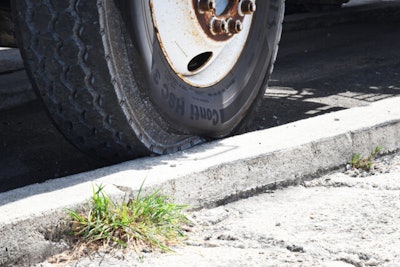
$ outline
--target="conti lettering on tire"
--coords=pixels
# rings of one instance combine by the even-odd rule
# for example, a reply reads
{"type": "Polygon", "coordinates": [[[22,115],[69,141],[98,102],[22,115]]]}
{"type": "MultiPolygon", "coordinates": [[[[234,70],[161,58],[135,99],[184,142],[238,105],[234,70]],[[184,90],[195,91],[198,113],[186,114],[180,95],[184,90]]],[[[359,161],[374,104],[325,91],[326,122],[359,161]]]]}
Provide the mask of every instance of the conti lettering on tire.
{"type": "Polygon", "coordinates": [[[210,139],[228,136],[242,131],[248,124],[261,101],[276,55],[280,36],[284,5],[283,0],[191,0],[185,1],[163,0],[84,0],[59,1],[37,0],[16,0],[12,2],[18,40],[29,75],[36,91],[43,101],[54,123],[67,139],[80,149],[94,156],[113,161],[120,161],[153,153],[162,154],[189,148],[210,139]]]}

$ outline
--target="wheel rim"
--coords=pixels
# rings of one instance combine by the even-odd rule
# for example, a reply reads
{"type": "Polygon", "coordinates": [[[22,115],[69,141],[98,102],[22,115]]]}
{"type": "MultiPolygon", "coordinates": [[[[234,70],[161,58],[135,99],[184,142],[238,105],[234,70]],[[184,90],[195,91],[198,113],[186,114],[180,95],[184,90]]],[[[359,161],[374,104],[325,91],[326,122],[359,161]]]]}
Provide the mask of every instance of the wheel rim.
{"type": "Polygon", "coordinates": [[[186,1],[164,0],[151,0],[150,3],[152,19],[159,44],[170,66],[177,75],[188,84],[197,87],[208,87],[217,83],[227,76],[236,63],[246,42],[251,26],[255,5],[255,0],[198,0],[186,1]]]}

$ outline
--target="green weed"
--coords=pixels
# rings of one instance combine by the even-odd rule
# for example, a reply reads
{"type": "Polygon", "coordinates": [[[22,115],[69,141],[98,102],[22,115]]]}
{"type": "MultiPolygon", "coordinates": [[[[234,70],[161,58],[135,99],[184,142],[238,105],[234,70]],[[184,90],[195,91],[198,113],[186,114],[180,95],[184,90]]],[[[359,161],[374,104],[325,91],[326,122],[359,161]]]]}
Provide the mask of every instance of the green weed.
{"type": "Polygon", "coordinates": [[[350,163],[352,168],[361,169],[367,171],[369,171],[371,168],[373,164],[373,160],[376,156],[382,149],[382,147],[378,146],[376,148],[372,150],[368,157],[360,157],[362,156],[358,153],[357,153],[353,155],[350,163]]]}
{"type": "Polygon", "coordinates": [[[183,226],[189,221],[182,211],[187,206],[174,204],[169,202],[167,197],[157,192],[147,196],[141,196],[141,188],[135,198],[128,201],[124,201],[120,204],[115,203],[103,192],[104,186],[100,185],[93,189],[93,194],[90,202],[90,206],[85,213],[79,213],[75,211],[69,210],[69,213],[73,221],[72,228],[74,235],[88,242],[101,242],[107,245],[125,247],[132,245],[136,248],[143,247],[158,248],[164,251],[171,251],[170,246],[179,243],[185,236],[183,226]]]}

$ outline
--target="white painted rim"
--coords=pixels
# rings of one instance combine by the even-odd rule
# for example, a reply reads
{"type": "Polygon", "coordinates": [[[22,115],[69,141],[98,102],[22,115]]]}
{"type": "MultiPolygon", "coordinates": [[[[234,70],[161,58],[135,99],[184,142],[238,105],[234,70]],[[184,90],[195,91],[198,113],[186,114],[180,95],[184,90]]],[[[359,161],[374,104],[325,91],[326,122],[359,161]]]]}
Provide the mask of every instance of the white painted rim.
{"type": "MultiPolygon", "coordinates": [[[[191,1],[161,0],[150,0],[152,18],[157,35],[158,40],[166,58],[174,72],[183,80],[190,85],[197,87],[208,87],[217,83],[227,76],[236,63],[245,45],[250,30],[253,15],[248,15],[244,16],[242,31],[225,41],[216,41],[209,37],[203,30],[197,19],[195,11],[191,1]],[[209,60],[201,67],[192,72],[188,68],[189,62],[194,58],[203,53],[211,53],[209,60]]],[[[227,0],[216,0],[217,8],[224,5],[227,0]]]]}

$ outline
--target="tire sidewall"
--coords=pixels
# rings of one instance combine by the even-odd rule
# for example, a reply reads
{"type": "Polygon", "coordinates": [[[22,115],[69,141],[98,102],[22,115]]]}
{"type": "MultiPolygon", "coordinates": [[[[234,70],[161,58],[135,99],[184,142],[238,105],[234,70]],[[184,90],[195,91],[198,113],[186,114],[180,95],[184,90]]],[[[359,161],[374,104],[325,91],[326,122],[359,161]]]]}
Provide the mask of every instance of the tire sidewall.
{"type": "MultiPolygon", "coordinates": [[[[147,94],[158,113],[178,132],[215,137],[220,137],[229,134],[239,124],[261,90],[265,90],[273,59],[279,34],[283,4],[280,0],[257,1],[257,11],[254,15],[252,24],[246,44],[237,62],[230,72],[219,82],[211,87],[203,88],[198,88],[190,85],[180,78],[171,68],[155,35],[153,25],[145,25],[148,32],[143,33],[143,29],[138,29],[133,27],[142,27],[138,21],[131,21],[130,34],[137,35],[141,33],[140,42],[144,42],[139,47],[151,47],[152,57],[141,57],[142,66],[146,66],[146,78],[143,82],[145,85],[143,94],[147,94]],[[146,39],[146,35],[152,37],[146,39]]],[[[149,23],[150,12],[149,1],[135,1],[135,7],[148,12],[141,18],[136,16],[136,20],[145,20],[149,23]]],[[[139,54],[148,53],[142,49],[139,54]]],[[[137,81],[142,77],[136,77],[137,81]]]]}

